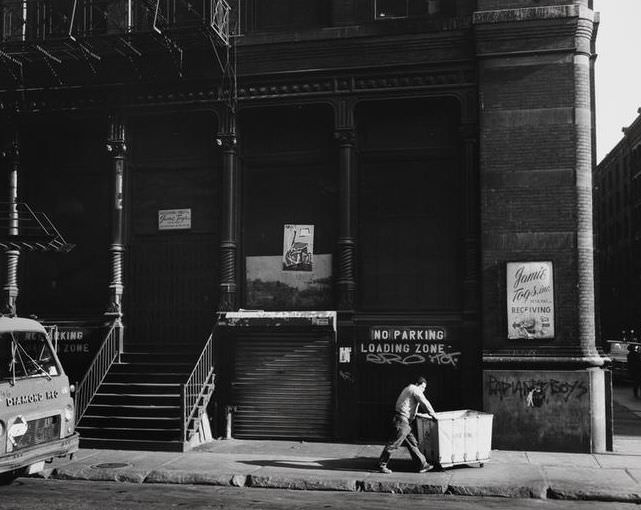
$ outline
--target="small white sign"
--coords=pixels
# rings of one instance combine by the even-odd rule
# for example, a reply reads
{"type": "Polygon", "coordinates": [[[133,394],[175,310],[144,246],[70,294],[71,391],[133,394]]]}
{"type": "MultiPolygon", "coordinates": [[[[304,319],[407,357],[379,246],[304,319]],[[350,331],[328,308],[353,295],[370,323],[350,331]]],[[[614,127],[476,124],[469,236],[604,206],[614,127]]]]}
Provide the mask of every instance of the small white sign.
{"type": "Polygon", "coordinates": [[[181,209],[159,210],[158,213],[158,230],[166,230],[191,229],[191,208],[186,209],[181,209]]]}

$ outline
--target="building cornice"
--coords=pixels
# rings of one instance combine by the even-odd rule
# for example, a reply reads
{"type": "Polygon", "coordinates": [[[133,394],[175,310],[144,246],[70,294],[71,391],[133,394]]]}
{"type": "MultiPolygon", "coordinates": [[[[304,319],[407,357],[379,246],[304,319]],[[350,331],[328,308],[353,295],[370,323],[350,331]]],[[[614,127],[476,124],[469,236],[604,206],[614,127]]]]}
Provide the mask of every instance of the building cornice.
{"type": "Polygon", "coordinates": [[[589,20],[594,22],[597,18],[594,11],[584,6],[576,5],[564,5],[562,6],[547,6],[509,9],[478,11],[473,14],[472,21],[473,25],[508,23],[564,19],[571,18],[580,18],[589,20]]]}
{"type": "MultiPolygon", "coordinates": [[[[332,73],[322,72],[289,73],[285,75],[259,75],[239,78],[237,99],[240,104],[286,100],[327,102],[338,96],[352,95],[365,98],[383,94],[387,96],[450,94],[475,87],[476,75],[472,60],[445,65],[425,66],[404,66],[388,69],[370,69],[337,71],[332,73]]],[[[110,87],[43,89],[29,90],[22,95],[10,94],[0,95],[0,111],[13,111],[23,114],[38,114],[60,111],[81,113],[116,108],[135,109],[185,107],[214,110],[217,105],[229,100],[228,91],[218,84],[199,80],[199,82],[178,82],[167,84],[137,83],[125,83],[110,87]]]]}

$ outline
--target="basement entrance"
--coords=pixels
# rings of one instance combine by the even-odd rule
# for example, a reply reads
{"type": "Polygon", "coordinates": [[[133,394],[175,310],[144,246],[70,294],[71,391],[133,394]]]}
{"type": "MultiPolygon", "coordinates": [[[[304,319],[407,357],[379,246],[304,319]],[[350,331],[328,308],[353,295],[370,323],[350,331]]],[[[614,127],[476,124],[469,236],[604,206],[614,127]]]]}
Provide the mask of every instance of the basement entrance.
{"type": "Polygon", "coordinates": [[[268,439],[331,440],[334,435],[334,357],[336,337],[335,312],[233,312],[222,315],[217,361],[217,401],[219,409],[232,410],[232,437],[240,439],[268,439]]]}

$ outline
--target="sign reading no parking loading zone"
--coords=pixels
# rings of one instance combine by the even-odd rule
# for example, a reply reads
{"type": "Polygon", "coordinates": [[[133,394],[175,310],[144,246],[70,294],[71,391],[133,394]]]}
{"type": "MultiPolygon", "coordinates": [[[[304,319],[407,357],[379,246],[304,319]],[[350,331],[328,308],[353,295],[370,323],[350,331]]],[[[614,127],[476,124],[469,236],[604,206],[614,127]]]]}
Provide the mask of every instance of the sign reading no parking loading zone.
{"type": "Polygon", "coordinates": [[[361,341],[358,345],[357,354],[368,363],[383,365],[403,365],[432,364],[456,367],[461,353],[448,343],[446,328],[429,326],[371,326],[369,330],[369,338],[367,342],[361,341]]]}

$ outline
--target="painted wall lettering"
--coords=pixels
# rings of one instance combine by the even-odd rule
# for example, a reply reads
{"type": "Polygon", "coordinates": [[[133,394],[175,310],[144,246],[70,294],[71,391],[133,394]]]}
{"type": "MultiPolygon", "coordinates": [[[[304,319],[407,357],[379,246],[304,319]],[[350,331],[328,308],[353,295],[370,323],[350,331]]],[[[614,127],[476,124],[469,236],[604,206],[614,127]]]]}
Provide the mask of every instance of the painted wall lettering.
{"type": "Polygon", "coordinates": [[[423,326],[405,326],[401,327],[387,326],[371,326],[369,333],[369,339],[386,341],[390,340],[395,341],[440,341],[445,340],[446,336],[445,330],[439,327],[423,326]]]}
{"type": "Polygon", "coordinates": [[[380,365],[400,365],[433,364],[441,366],[457,367],[461,352],[455,351],[452,345],[445,342],[447,335],[445,328],[433,326],[370,326],[369,331],[369,342],[359,342],[356,353],[364,362],[380,365]]]}

